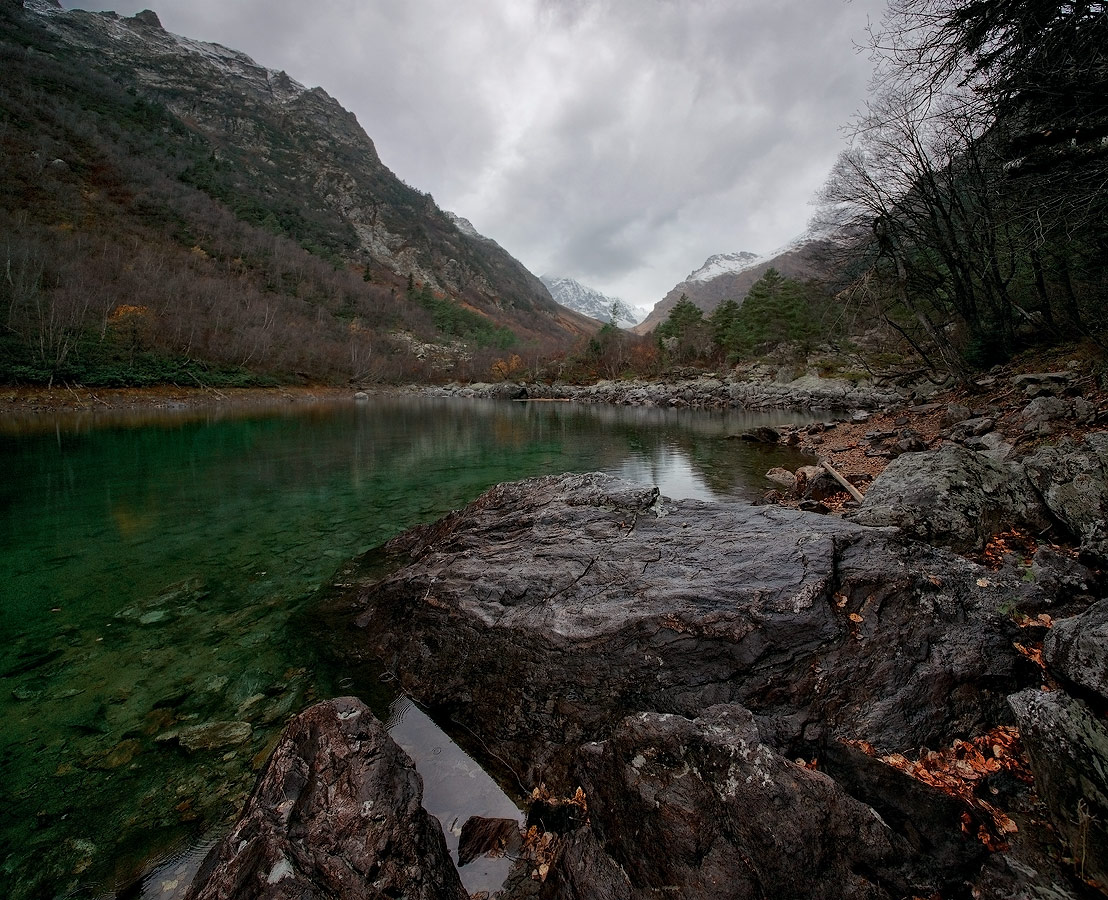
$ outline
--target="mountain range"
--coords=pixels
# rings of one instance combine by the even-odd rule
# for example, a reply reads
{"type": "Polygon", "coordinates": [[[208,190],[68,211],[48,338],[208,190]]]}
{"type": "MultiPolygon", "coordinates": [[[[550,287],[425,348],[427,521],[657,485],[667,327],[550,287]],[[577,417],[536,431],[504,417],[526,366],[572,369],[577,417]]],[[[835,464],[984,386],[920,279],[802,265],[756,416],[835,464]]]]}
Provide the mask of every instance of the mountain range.
{"type": "Polygon", "coordinates": [[[610,297],[569,277],[544,274],[540,279],[548,289],[555,301],[561,305],[603,322],[610,322],[621,328],[632,328],[647,316],[647,311],[637,307],[632,307],[620,298],[610,297]]]}
{"type": "Polygon", "coordinates": [[[676,285],[655,306],[646,318],[633,329],[636,333],[647,334],[668,318],[670,312],[683,295],[708,314],[729,298],[741,303],[752,286],[772,267],[784,276],[801,279],[811,277],[821,271],[826,242],[820,237],[802,236],[773,252],[761,255],[746,251],[724,253],[713,255],[676,285]]]}
{"type": "MultiPolygon", "coordinates": [[[[64,9],[52,0],[0,4],[0,42],[5,74],[0,89],[0,122],[5,124],[0,192],[0,227],[32,278],[54,286],[48,302],[62,306],[71,326],[92,325],[106,335],[113,308],[78,321],[70,296],[94,279],[88,271],[72,274],[73,256],[108,239],[157,254],[163,284],[170,271],[204,296],[183,298],[209,317],[270,338],[287,325],[288,341],[303,342],[308,321],[317,343],[348,343],[353,322],[361,340],[401,330],[446,339],[485,334],[489,340],[567,347],[600,325],[555,303],[544,284],[495,242],[477,234],[467,222],[440,209],[431,196],[405,184],[388,169],[357,119],[320,88],[307,88],[284,72],[268,69],[236,50],[168,33],[150,10],[131,17],[64,9]],[[211,299],[213,279],[225,281],[226,307],[211,299]],[[411,285],[422,291],[423,308],[410,307],[411,285]]],[[[146,345],[189,358],[205,352],[219,360],[265,366],[265,343],[209,335],[210,326],[187,326],[170,297],[161,302],[119,304],[145,310],[146,345]]],[[[46,325],[35,318],[33,298],[11,296],[11,318],[34,346],[46,325]]],[[[118,297],[135,266],[123,253],[114,269],[100,264],[96,279],[110,279],[118,297]]],[[[273,365],[297,365],[309,375],[321,375],[322,360],[296,360],[290,351],[273,365]]],[[[56,367],[78,351],[58,347],[39,363],[56,367]]],[[[403,352],[410,342],[364,348],[367,354],[403,352]]]]}

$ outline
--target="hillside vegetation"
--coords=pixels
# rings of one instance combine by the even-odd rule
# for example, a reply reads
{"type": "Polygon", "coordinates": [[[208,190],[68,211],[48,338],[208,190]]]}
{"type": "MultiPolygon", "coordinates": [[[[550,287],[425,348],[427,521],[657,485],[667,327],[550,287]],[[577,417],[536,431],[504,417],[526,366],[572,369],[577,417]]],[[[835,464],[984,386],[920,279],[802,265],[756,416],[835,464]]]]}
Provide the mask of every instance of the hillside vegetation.
{"type": "MultiPolygon", "coordinates": [[[[154,20],[77,12],[38,15],[7,3],[0,10],[0,157],[0,382],[252,384],[281,380],[356,381],[425,380],[452,374],[483,376],[508,346],[526,357],[546,356],[600,325],[556,307],[541,283],[494,243],[462,234],[430,197],[401,183],[384,167],[356,121],[321,91],[305,91],[278,72],[265,75],[285,107],[271,110],[231,77],[217,87],[207,58],[175,44],[179,59],[165,57],[171,39],[154,20]],[[114,27],[125,50],[98,51],[114,27]],[[345,183],[327,193],[329,176],[345,183]],[[344,209],[345,200],[372,208],[344,209]]],[[[223,50],[248,76],[259,67],[223,50]]]]}
{"type": "Polygon", "coordinates": [[[1108,340],[1108,10],[1105,3],[1058,4],[1027,0],[893,0],[883,25],[874,29],[875,86],[819,199],[818,239],[727,277],[686,281],[667,294],[634,335],[556,305],[541,282],[494,242],[481,237],[388,171],[354,117],[318,88],[309,90],[233,51],[168,35],[150,12],[131,18],[62,10],[36,0],[33,10],[0,6],[0,377],[0,382],[112,384],[253,384],[280,381],[379,382],[504,378],[587,379],[659,374],[677,367],[717,368],[760,358],[798,369],[960,379],[1032,348],[1079,343],[1101,355],[1108,340]]]}
{"type": "Polygon", "coordinates": [[[1108,329],[1108,3],[1056,3],[1037,0],[892,0],[884,21],[871,35],[876,74],[869,100],[851,125],[851,146],[842,154],[819,198],[816,232],[825,236],[809,270],[775,285],[749,283],[764,270],[687,286],[679,285],[639,329],[654,327],[663,361],[708,365],[766,354],[795,365],[837,359],[836,365],[970,380],[974,374],[1030,349],[1083,344],[1084,352],[1104,357],[1108,329]]]}

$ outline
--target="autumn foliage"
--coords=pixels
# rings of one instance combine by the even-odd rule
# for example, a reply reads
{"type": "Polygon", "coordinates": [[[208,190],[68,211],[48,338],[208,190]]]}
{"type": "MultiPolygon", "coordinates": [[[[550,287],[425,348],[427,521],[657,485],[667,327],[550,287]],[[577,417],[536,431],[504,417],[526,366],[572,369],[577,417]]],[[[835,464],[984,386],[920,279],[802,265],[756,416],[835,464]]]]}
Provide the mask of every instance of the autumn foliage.
{"type": "Polygon", "coordinates": [[[1004,771],[1029,785],[1033,779],[1021,746],[1018,730],[1011,726],[999,726],[981,736],[968,740],[955,740],[951,746],[937,751],[923,750],[915,761],[898,752],[880,756],[873,746],[864,741],[845,741],[851,745],[916,779],[964,802],[968,808],[962,815],[962,828],[968,834],[972,834],[991,851],[1007,849],[1006,837],[1019,831],[1017,825],[1008,815],[979,796],[983,781],[1004,771]],[[982,820],[975,828],[974,820],[982,820]]]}

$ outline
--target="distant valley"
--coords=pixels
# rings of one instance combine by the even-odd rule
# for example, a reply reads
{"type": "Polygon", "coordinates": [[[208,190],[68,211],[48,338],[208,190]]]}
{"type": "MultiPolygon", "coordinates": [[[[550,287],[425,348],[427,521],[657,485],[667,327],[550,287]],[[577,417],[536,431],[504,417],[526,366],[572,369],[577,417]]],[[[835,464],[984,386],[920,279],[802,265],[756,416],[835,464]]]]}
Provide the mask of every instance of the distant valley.
{"type": "Polygon", "coordinates": [[[648,315],[648,310],[631,306],[621,299],[608,296],[569,277],[561,277],[547,274],[540,277],[556,302],[566,307],[603,322],[610,322],[621,328],[633,328],[648,315]]]}

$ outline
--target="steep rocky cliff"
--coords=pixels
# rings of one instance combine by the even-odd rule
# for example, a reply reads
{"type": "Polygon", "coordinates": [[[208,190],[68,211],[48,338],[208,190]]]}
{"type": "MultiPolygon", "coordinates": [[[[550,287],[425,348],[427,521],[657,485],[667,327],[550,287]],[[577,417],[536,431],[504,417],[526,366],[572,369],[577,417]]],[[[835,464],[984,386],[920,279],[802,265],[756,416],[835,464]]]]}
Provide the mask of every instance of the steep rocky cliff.
{"type": "Polygon", "coordinates": [[[25,33],[16,42],[111,81],[145,103],[150,121],[142,124],[169,148],[151,163],[170,176],[201,191],[230,208],[242,221],[290,238],[314,255],[366,272],[366,281],[397,284],[412,280],[525,337],[565,338],[595,330],[595,324],[556,305],[539,279],[495,243],[464,230],[427,195],[399,180],[379,158],[373,143],[354,116],[320,88],[307,88],[284,72],[268,69],[238,51],[168,33],[150,10],[131,17],[63,9],[51,0],[31,0],[6,12],[25,33]]]}

